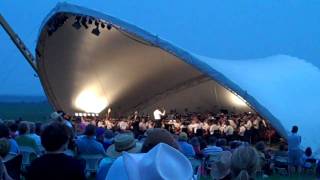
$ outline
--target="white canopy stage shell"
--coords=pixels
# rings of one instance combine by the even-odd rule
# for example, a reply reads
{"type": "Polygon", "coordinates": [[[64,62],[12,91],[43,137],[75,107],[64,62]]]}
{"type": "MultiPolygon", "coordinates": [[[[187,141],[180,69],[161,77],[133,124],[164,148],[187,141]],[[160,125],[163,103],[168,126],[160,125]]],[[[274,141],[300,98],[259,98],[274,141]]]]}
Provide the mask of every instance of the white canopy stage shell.
{"type": "Polygon", "coordinates": [[[81,7],[64,3],[60,3],[46,18],[40,32],[36,50],[38,71],[43,86],[50,101],[56,109],[61,109],[69,113],[81,112],[94,113],[99,113],[109,107],[116,113],[128,114],[136,110],[144,112],[150,112],[157,106],[163,106],[167,109],[175,108],[180,111],[186,108],[192,111],[200,111],[226,109],[235,112],[249,111],[253,109],[270,122],[282,136],[286,136],[292,125],[298,125],[303,139],[302,144],[317,150],[320,144],[320,139],[316,136],[320,123],[316,118],[316,114],[320,109],[320,97],[318,93],[320,89],[320,72],[318,68],[303,60],[288,56],[280,55],[262,59],[248,60],[226,60],[214,59],[193,54],[175,46],[170,43],[135,26],[110,16],[81,7]],[[83,26],[79,29],[72,27],[76,16],[90,17],[100,21],[100,33],[97,37],[91,31],[96,28],[95,23],[89,24],[87,29],[83,26]],[[69,18],[57,28],[55,27],[61,20],[61,16],[69,18]],[[101,27],[102,22],[106,27],[101,27]]]}

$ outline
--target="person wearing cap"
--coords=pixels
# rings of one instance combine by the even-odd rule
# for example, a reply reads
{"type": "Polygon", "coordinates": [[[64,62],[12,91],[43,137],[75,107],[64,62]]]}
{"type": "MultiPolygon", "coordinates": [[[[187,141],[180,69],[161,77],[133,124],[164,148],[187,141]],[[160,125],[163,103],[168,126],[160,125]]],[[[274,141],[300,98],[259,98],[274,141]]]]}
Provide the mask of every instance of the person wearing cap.
{"type": "Polygon", "coordinates": [[[232,153],[228,151],[224,151],[220,153],[213,162],[212,161],[210,175],[212,179],[219,180],[227,180],[231,179],[231,169],[230,171],[231,165],[231,161],[232,153]]]}
{"type": "Polygon", "coordinates": [[[85,129],[84,136],[83,136],[79,139],[76,142],[78,153],[79,154],[100,154],[105,155],[105,150],[102,144],[95,139],[96,132],[96,128],[94,125],[88,124],[85,129]]]}
{"type": "Polygon", "coordinates": [[[119,180],[117,179],[126,180],[158,180],[163,179],[186,180],[191,180],[193,175],[193,170],[190,162],[180,151],[175,148],[164,143],[159,143],[147,152],[145,153],[124,153],[114,161],[110,168],[106,178],[108,180],[119,180]]]}
{"type": "Polygon", "coordinates": [[[74,128],[73,127],[70,121],[68,121],[70,117],[63,112],[64,111],[59,110],[55,112],[53,112],[50,116],[51,120],[60,122],[61,123],[65,125],[70,128],[74,128]]]}
{"type": "Polygon", "coordinates": [[[119,134],[115,136],[114,140],[114,144],[110,145],[108,149],[107,150],[107,157],[101,160],[97,173],[96,178],[98,180],[105,180],[106,177],[109,169],[115,159],[120,156],[123,152],[136,153],[140,153],[142,145],[139,143],[137,141],[133,136],[132,134],[128,133],[122,133],[124,134],[119,134]]]}
{"type": "Polygon", "coordinates": [[[180,146],[182,152],[185,156],[189,157],[193,157],[195,156],[195,152],[192,145],[187,142],[188,140],[188,136],[185,132],[181,132],[179,135],[179,138],[178,142],[180,146]]]}

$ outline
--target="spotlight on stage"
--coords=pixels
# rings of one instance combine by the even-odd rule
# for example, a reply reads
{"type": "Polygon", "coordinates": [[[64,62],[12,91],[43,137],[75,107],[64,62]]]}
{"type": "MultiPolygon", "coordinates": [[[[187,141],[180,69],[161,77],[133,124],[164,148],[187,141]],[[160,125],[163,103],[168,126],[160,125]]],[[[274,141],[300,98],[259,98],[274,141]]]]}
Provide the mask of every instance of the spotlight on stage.
{"type": "Polygon", "coordinates": [[[80,19],[81,21],[81,16],[76,16],[75,20],[76,20],[72,25],[75,29],[79,30],[81,28],[80,19]]]}
{"type": "Polygon", "coordinates": [[[95,27],[92,31],[92,35],[93,33],[94,35],[99,36],[100,33],[99,28],[99,22],[97,21],[95,21],[96,29],[95,27]]]}

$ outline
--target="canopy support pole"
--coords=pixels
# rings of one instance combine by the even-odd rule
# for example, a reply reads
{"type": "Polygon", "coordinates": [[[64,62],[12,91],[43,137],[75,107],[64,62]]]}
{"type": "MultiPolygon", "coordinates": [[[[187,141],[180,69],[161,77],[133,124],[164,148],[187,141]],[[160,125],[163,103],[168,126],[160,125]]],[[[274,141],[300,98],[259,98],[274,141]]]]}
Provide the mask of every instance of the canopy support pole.
{"type": "Polygon", "coordinates": [[[38,73],[38,72],[35,59],[33,55],[28,49],[23,42],[19,37],[13,30],[11,27],[0,13],[0,23],[3,28],[9,36],[19,50],[26,59],[36,73],[38,73]]]}

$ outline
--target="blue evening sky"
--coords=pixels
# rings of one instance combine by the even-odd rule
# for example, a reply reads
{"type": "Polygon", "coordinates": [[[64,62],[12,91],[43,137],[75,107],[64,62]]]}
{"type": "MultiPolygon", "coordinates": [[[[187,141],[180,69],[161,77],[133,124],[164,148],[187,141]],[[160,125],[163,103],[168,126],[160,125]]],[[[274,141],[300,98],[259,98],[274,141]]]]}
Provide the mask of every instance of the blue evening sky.
{"type": "MultiPolygon", "coordinates": [[[[177,45],[194,53],[215,58],[234,59],[243,59],[260,58],[277,54],[285,54],[307,60],[320,68],[320,1],[316,0],[303,1],[299,0],[210,0],[193,1],[189,0],[112,0],[71,0],[67,2],[103,12],[127,21],[172,42],[177,45]]],[[[34,72],[10,40],[4,30],[0,27],[0,95],[44,95],[39,79],[34,76],[34,72]]],[[[34,52],[38,33],[41,22],[56,4],[59,0],[0,0],[0,12],[26,44],[29,49],[34,52]]]]}

